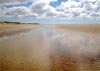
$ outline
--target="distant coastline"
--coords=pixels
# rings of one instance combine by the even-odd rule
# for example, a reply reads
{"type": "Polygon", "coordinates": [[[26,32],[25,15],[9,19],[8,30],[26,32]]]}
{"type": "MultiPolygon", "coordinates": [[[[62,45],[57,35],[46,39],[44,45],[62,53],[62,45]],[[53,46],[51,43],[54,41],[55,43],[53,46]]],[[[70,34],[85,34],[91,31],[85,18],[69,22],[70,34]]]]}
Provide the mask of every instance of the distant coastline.
{"type": "Polygon", "coordinates": [[[5,21],[1,21],[0,24],[30,24],[39,25],[41,23],[27,23],[17,22],[5,21]]]}

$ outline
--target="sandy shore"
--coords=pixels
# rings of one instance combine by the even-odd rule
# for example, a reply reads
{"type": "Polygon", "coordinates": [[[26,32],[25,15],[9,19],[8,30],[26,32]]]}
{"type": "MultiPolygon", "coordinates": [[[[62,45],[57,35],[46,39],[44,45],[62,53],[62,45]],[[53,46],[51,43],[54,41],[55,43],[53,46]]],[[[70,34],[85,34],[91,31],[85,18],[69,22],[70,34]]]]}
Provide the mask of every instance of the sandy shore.
{"type": "Polygon", "coordinates": [[[40,26],[38,25],[0,25],[0,37],[13,35],[18,34],[23,32],[27,32],[33,28],[38,27],[40,26]]]}
{"type": "MultiPolygon", "coordinates": [[[[65,30],[59,30],[63,28],[59,28],[48,26],[42,26],[40,27],[31,29],[31,31],[28,31],[24,33],[15,35],[13,36],[7,36],[7,38],[4,37],[0,38],[0,71],[100,71],[100,35],[94,35],[93,33],[91,34],[86,32],[86,33],[73,30],[68,31],[66,26],[65,30]]],[[[17,26],[17,29],[22,30],[22,29],[26,29],[24,27],[20,29],[17,26]]],[[[27,28],[29,30],[30,29],[29,27],[27,28]]],[[[11,29],[14,30],[14,28],[11,29]]],[[[33,25],[32,27],[34,27],[33,25]]],[[[11,30],[10,28],[9,30],[11,30]]]]}
{"type": "Polygon", "coordinates": [[[16,29],[15,31],[15,29],[8,31],[4,31],[0,32],[0,37],[13,35],[18,34],[24,32],[28,32],[28,31],[32,29],[30,28],[26,28],[28,29],[24,28],[22,29],[16,29]]]}
{"type": "Polygon", "coordinates": [[[76,31],[74,32],[78,31],[76,32],[82,32],[96,34],[100,34],[100,25],[98,24],[89,24],[85,25],[81,24],[74,24],[72,25],[57,25],[55,26],[59,29],[61,29],[66,32],[66,31],[70,30],[68,31],[76,31]]]}

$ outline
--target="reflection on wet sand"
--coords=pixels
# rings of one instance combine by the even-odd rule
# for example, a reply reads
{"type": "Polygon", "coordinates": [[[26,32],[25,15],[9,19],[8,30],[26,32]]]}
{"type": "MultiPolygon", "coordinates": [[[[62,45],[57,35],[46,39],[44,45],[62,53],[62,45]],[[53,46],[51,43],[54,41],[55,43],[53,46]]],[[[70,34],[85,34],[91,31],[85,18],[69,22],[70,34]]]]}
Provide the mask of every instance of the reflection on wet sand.
{"type": "Polygon", "coordinates": [[[65,32],[59,31],[56,29],[48,27],[42,27],[40,28],[34,28],[28,32],[22,33],[16,35],[5,37],[0,38],[0,71],[99,71],[100,69],[100,36],[98,35],[92,35],[87,33],[68,31],[65,32]]]}

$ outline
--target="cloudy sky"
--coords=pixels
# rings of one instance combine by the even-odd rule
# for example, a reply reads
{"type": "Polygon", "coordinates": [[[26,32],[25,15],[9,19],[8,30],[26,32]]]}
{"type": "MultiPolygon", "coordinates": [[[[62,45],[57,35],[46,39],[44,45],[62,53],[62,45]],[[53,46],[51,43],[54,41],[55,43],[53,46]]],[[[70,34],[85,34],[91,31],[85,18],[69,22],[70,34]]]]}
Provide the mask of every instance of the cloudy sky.
{"type": "Polygon", "coordinates": [[[59,23],[59,24],[61,23],[68,24],[72,23],[70,24],[85,24],[89,23],[94,24],[99,24],[100,20],[100,0],[0,0],[0,21],[11,21],[28,22],[35,22],[49,24],[55,24],[59,23]]]}

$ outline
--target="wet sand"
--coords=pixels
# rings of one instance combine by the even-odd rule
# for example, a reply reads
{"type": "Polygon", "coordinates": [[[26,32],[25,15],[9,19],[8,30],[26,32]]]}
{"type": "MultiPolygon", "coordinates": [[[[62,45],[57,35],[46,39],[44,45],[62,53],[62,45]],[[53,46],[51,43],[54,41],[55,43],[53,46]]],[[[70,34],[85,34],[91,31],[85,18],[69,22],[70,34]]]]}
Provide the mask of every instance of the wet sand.
{"type": "Polygon", "coordinates": [[[20,25],[12,24],[14,25],[9,24],[11,25],[6,25],[0,24],[0,37],[13,35],[18,34],[24,32],[26,32],[30,30],[34,27],[35,28],[36,27],[40,27],[40,25],[31,25],[29,24],[23,25],[24,24],[20,25]]]}
{"type": "Polygon", "coordinates": [[[14,35],[6,36],[0,38],[0,71],[100,71],[100,36],[98,33],[97,35],[83,32],[71,31],[68,30],[64,31],[63,31],[58,28],[51,27],[45,26],[46,27],[41,27],[33,28],[27,32],[23,32],[19,34],[14,35]]]}
{"type": "Polygon", "coordinates": [[[11,30],[7,31],[9,30],[5,31],[1,31],[0,33],[0,37],[13,35],[18,34],[24,32],[26,32],[32,29],[30,28],[26,28],[28,29],[24,28],[22,29],[15,29],[11,30]]]}

